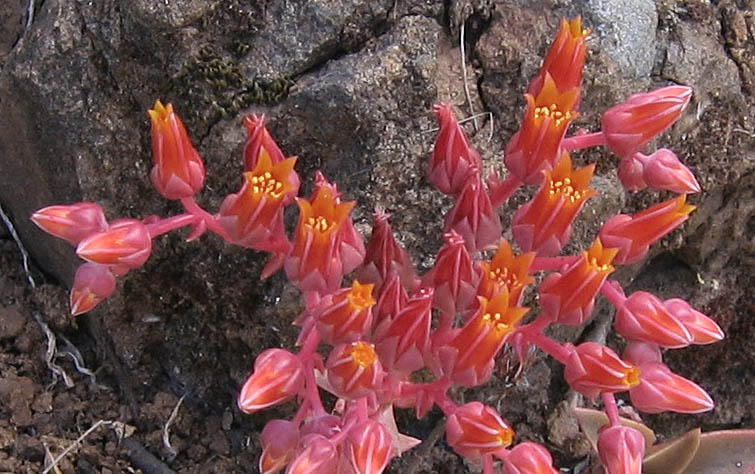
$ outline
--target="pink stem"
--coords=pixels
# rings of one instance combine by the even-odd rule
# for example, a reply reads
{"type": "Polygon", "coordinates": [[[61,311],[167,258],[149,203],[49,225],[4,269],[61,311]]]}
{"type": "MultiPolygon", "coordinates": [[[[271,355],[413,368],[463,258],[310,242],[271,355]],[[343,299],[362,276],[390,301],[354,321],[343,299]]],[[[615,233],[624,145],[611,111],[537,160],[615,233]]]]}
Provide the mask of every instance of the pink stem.
{"type": "Polygon", "coordinates": [[[610,426],[618,426],[620,422],[618,407],[613,393],[603,393],[602,396],[605,408],[605,411],[609,419],[610,426]]]}
{"type": "Polygon", "coordinates": [[[186,213],[167,218],[161,219],[153,223],[147,224],[147,228],[152,239],[176,229],[195,223],[200,219],[196,215],[189,213],[186,213]]]}
{"type": "Polygon", "coordinates": [[[315,353],[321,339],[321,335],[317,329],[313,327],[307,336],[302,348],[297,355],[304,364],[306,390],[305,395],[306,401],[308,401],[312,408],[318,416],[327,414],[322,403],[318,387],[315,378],[315,353]]]}
{"type": "Polygon", "coordinates": [[[483,456],[483,473],[486,474],[495,474],[492,455],[488,454],[488,455],[483,456]]]}
{"type": "Polygon", "coordinates": [[[613,306],[617,308],[621,308],[625,303],[627,299],[622,288],[619,283],[614,280],[606,280],[601,287],[601,293],[611,302],[613,306]]]}
{"type": "Polygon", "coordinates": [[[581,256],[562,256],[560,257],[536,257],[533,262],[530,268],[530,272],[534,272],[548,270],[558,270],[566,265],[570,265],[581,256]]]}
{"type": "Polygon", "coordinates": [[[579,150],[580,149],[602,145],[606,142],[602,131],[598,131],[598,132],[576,135],[566,138],[562,142],[562,147],[567,151],[579,150]]]}
{"type": "Polygon", "coordinates": [[[199,206],[196,202],[193,197],[181,199],[181,203],[188,212],[204,220],[207,228],[221,236],[224,240],[229,241],[230,238],[221,225],[216,217],[210,214],[199,206]]]}
{"type": "Polygon", "coordinates": [[[518,188],[522,186],[523,182],[516,178],[513,174],[509,174],[504,181],[499,184],[496,188],[490,190],[490,197],[491,203],[494,209],[502,205],[518,188]]]}
{"type": "Polygon", "coordinates": [[[537,346],[542,350],[550,355],[562,364],[566,364],[572,352],[561,344],[546,336],[539,332],[526,331],[524,335],[529,341],[537,346]]]}

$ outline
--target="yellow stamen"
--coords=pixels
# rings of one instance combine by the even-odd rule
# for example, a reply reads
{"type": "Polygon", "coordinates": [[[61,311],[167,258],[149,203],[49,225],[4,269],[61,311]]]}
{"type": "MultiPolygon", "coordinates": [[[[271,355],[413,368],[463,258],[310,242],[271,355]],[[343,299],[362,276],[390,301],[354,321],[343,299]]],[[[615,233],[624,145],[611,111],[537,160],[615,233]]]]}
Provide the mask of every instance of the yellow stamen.
{"type": "Polygon", "coordinates": [[[351,351],[351,355],[353,362],[362,367],[366,367],[370,366],[376,362],[378,358],[373,345],[362,341],[353,344],[351,351]]]}

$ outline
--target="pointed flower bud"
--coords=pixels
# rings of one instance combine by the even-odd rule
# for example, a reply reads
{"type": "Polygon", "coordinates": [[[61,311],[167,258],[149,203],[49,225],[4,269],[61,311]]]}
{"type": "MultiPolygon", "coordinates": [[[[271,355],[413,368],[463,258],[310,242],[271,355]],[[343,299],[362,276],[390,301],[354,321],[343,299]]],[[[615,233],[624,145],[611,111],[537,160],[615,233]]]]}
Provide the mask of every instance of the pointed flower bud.
{"type": "Polygon", "coordinates": [[[605,246],[619,249],[614,262],[621,265],[634,263],[646,255],[651,245],[678,227],[688,219],[690,213],[694,210],[695,206],[686,204],[686,195],[681,195],[676,198],[660,203],[631,216],[623,214],[617,215],[605,222],[600,231],[600,238],[605,246]]]}
{"type": "Polygon", "coordinates": [[[473,254],[477,251],[485,249],[496,241],[501,236],[502,228],[497,210],[493,208],[489,195],[482,181],[481,174],[477,170],[468,178],[459,195],[454,206],[446,216],[444,228],[444,232],[455,231],[463,238],[469,253],[473,254]]]}
{"type": "Polygon", "coordinates": [[[297,356],[283,349],[273,348],[260,353],[254,362],[254,371],[245,383],[241,390],[238,401],[239,409],[244,412],[250,414],[265,408],[282,403],[294,397],[304,386],[303,364],[297,356]]]}
{"type": "Polygon", "coordinates": [[[446,422],[446,438],[448,443],[456,452],[470,460],[479,460],[483,455],[490,454],[507,447],[513,442],[514,432],[493,408],[476,401],[467,403],[458,408],[454,413],[449,416],[446,422]]]}
{"type": "Polygon", "coordinates": [[[676,348],[685,347],[692,342],[692,337],[683,323],[664,307],[664,303],[658,298],[650,293],[642,291],[637,291],[629,296],[621,307],[617,311],[615,321],[616,330],[628,340],[652,343],[667,348],[676,348]]]}
{"type": "Polygon", "coordinates": [[[535,280],[530,275],[529,270],[535,257],[533,252],[515,256],[510,244],[506,239],[501,238],[496,253],[491,261],[479,261],[481,278],[477,288],[477,296],[490,300],[504,289],[509,293],[509,301],[512,306],[520,303],[524,288],[535,280]]]}
{"type": "Polygon", "coordinates": [[[539,287],[540,299],[544,312],[559,323],[577,326],[583,324],[591,315],[594,305],[594,301],[604,281],[614,268],[611,264],[618,249],[605,248],[600,239],[596,239],[592,247],[563,271],[550,274],[539,287]]]}
{"type": "Polygon", "coordinates": [[[325,296],[311,312],[317,323],[317,327],[324,341],[332,345],[342,342],[352,342],[363,338],[372,325],[372,308],[376,302],[372,295],[374,284],[362,284],[356,279],[350,288],[345,288],[325,296]]]}
{"type": "Polygon", "coordinates": [[[148,111],[152,126],[152,146],[155,163],[150,175],[153,184],[157,191],[168,199],[180,199],[194,196],[202,187],[205,175],[205,168],[201,158],[192,144],[184,125],[173,109],[172,104],[163,105],[158,99],[152,109],[148,111]]]}
{"type": "Polygon", "coordinates": [[[545,447],[533,442],[525,442],[517,445],[507,454],[503,461],[506,474],[558,474],[561,472],[553,468],[552,457],[545,447]]]}
{"type": "Polygon", "coordinates": [[[355,204],[353,201],[341,202],[337,189],[318,174],[314,195],[311,200],[296,198],[300,210],[293,248],[284,265],[289,280],[302,291],[313,291],[324,293],[336,290],[340,285],[342,277],[360,264],[364,257],[365,248],[361,237],[353,227],[349,215],[355,204]]]}
{"type": "Polygon", "coordinates": [[[367,245],[364,262],[357,270],[357,278],[366,283],[374,283],[378,292],[392,271],[397,272],[405,288],[415,288],[417,280],[417,276],[410,258],[405,249],[400,246],[394,237],[389,220],[390,215],[382,209],[377,209],[373,216],[373,225],[371,238],[367,245]]]}
{"type": "Polygon", "coordinates": [[[87,261],[104,265],[118,265],[132,269],[141,267],[150,256],[152,248],[152,241],[148,228],[141,221],[133,219],[121,219],[112,223],[106,231],[91,235],[80,242],[77,247],[76,252],[78,256],[87,261]]]}
{"type": "Polygon", "coordinates": [[[725,336],[721,328],[710,318],[702,313],[691,307],[689,303],[681,299],[676,298],[667,300],[663,304],[665,309],[673,315],[684,325],[691,335],[693,344],[708,344],[722,340],[725,336]]]}
{"type": "Polygon", "coordinates": [[[672,372],[665,364],[659,362],[643,364],[641,368],[642,372],[640,383],[629,391],[631,401],[635,408],[646,413],[658,413],[666,411],[672,411],[680,413],[700,413],[713,409],[714,403],[710,396],[703,389],[693,382],[672,372]]]}
{"type": "Polygon", "coordinates": [[[429,336],[432,312],[433,288],[423,288],[411,296],[403,308],[393,319],[382,322],[375,330],[377,351],[384,366],[388,370],[407,374],[418,370],[424,366],[424,357],[430,348],[430,340],[429,336]]]}
{"type": "Polygon", "coordinates": [[[107,266],[94,263],[85,263],[79,266],[75,274],[73,286],[70,295],[70,300],[71,314],[74,316],[85,313],[91,310],[115,291],[116,285],[116,278],[107,266]]]}
{"type": "Polygon", "coordinates": [[[617,173],[619,179],[623,187],[629,191],[636,192],[647,188],[648,184],[645,182],[643,174],[643,165],[639,160],[635,158],[640,153],[635,153],[628,156],[622,157],[619,163],[617,173]]]}
{"type": "Polygon", "coordinates": [[[580,89],[586,53],[586,39],[590,31],[582,28],[581,16],[570,20],[562,19],[559,31],[546,56],[539,74],[533,79],[528,88],[527,93],[536,97],[543,86],[546,74],[550,75],[559,91],[563,92],[573,89],[580,89]]]}
{"type": "Polygon", "coordinates": [[[600,460],[607,474],[642,474],[642,463],[645,451],[645,440],[642,434],[637,430],[626,426],[618,425],[603,428],[600,432],[597,443],[600,460]]]}
{"type": "Polygon", "coordinates": [[[392,457],[393,447],[393,442],[390,431],[379,421],[369,419],[356,425],[349,431],[348,440],[348,448],[349,458],[356,474],[379,474],[384,471],[392,457]]]}
{"type": "Polygon", "coordinates": [[[640,369],[624,361],[612,350],[602,345],[591,342],[581,344],[575,348],[565,364],[564,377],[568,384],[576,391],[591,399],[595,399],[599,395],[603,393],[613,393],[627,390],[640,384],[640,369]]]}
{"type": "Polygon", "coordinates": [[[431,286],[435,288],[435,296],[432,305],[446,315],[455,315],[468,309],[474,301],[478,279],[463,238],[457,233],[452,231],[444,235],[445,244],[440,250],[433,268],[423,279],[424,286],[431,286]]]}
{"type": "Polygon", "coordinates": [[[641,163],[643,171],[643,180],[649,187],[660,190],[666,190],[682,194],[699,193],[701,189],[692,172],[684,165],[681,162],[674,152],[665,148],[661,148],[648,156],[638,152],[633,155],[637,161],[641,163]]]}
{"type": "Polygon", "coordinates": [[[465,133],[455,118],[450,105],[441,104],[434,107],[440,125],[440,129],[430,161],[427,175],[428,181],[442,192],[449,195],[457,195],[462,189],[468,177],[473,173],[473,169],[479,170],[481,163],[480,155],[470,146],[465,133]]]}
{"type": "Polygon", "coordinates": [[[437,349],[436,353],[442,368],[442,373],[450,377],[453,382],[462,386],[471,387],[484,383],[491,375],[495,362],[495,357],[506,339],[529,309],[512,305],[505,287],[491,300],[480,297],[480,308],[475,315],[455,336],[450,342],[437,349]]]}
{"type": "Polygon", "coordinates": [[[283,161],[286,157],[272,137],[266,126],[266,117],[253,114],[244,118],[244,125],[247,130],[247,138],[244,148],[245,170],[250,171],[257,167],[257,162],[263,155],[267,155],[273,164],[283,161]]]}
{"type": "Polygon", "coordinates": [[[298,445],[299,439],[299,430],[296,424],[287,420],[277,419],[273,419],[266,424],[261,433],[262,454],[259,463],[259,471],[263,474],[273,474],[282,470],[289,462],[293,457],[298,445]]]}
{"type": "Polygon", "coordinates": [[[407,292],[402,284],[398,273],[392,272],[384,282],[379,292],[377,303],[373,309],[373,318],[377,327],[378,326],[393,319],[405,306],[408,300],[407,292]]]}
{"type": "Polygon", "coordinates": [[[303,438],[301,444],[302,448],[297,454],[286,470],[284,474],[313,474],[334,473],[338,473],[338,453],[337,449],[329,439],[321,435],[310,435],[303,438]]]}
{"type": "Polygon", "coordinates": [[[326,363],[328,381],[334,391],[339,397],[347,399],[356,399],[373,394],[381,387],[385,373],[373,345],[364,341],[358,341],[353,343],[337,345],[331,352],[326,363]]]}
{"type": "Polygon", "coordinates": [[[539,184],[543,179],[542,171],[552,169],[563,154],[562,143],[566,130],[571,122],[578,114],[575,110],[580,90],[576,88],[561,92],[557,88],[550,73],[546,73],[543,81],[543,85],[537,96],[526,94],[525,98],[527,102],[524,120],[520,129],[512,137],[506,146],[504,162],[509,171],[517,178],[527,184],[539,184]]]}
{"type": "MultiPolygon", "coordinates": [[[[228,195],[221,205],[218,217],[221,225],[233,243],[258,250],[282,253],[287,252],[291,245],[285,233],[283,222],[284,201],[296,195],[299,189],[292,184],[292,177],[297,173],[293,170],[297,157],[285,159],[274,164],[267,153],[263,153],[256,163],[256,167],[251,171],[244,173],[244,183],[238,193],[228,195]]],[[[294,181],[298,184],[298,177],[294,181]]]]}
{"type": "Polygon", "coordinates": [[[102,208],[98,204],[91,202],[80,202],[72,205],[58,205],[46,207],[37,211],[31,216],[31,220],[45,232],[67,241],[73,245],[77,245],[83,239],[93,234],[105,231],[108,225],[102,208]]]}
{"type": "Polygon", "coordinates": [[[622,359],[641,368],[645,365],[662,361],[662,355],[659,346],[656,344],[642,342],[630,341],[627,345],[622,355],[622,359]]]}
{"type": "Polygon", "coordinates": [[[553,256],[559,254],[571,235],[571,225],[587,200],[596,194],[595,190],[588,186],[594,171],[594,164],[583,167],[577,170],[572,170],[572,162],[568,153],[564,153],[555,169],[544,171],[545,177],[543,184],[533,198],[516,212],[512,222],[512,230],[515,240],[523,251],[535,251],[540,256],[553,256]]]}
{"type": "Polygon", "coordinates": [[[611,151],[620,157],[626,157],[640,150],[644,144],[671,126],[679,117],[692,96],[692,89],[685,86],[670,86],[647,93],[634,94],[625,102],[609,109],[604,113],[602,121],[602,130],[606,144],[611,151]]]}

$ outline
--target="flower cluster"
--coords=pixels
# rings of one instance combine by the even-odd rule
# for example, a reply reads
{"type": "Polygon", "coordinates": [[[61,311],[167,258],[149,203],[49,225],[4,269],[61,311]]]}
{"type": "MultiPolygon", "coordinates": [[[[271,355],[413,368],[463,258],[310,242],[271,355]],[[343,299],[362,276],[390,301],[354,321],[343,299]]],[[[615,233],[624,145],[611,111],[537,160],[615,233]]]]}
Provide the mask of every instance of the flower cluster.
{"type": "Polygon", "coordinates": [[[165,198],[180,200],[187,212],[174,217],[107,221],[100,206],[90,202],[44,208],[31,217],[42,229],[75,245],[77,255],[87,261],[77,271],[70,299],[73,315],[88,312],[115,291],[117,277],[145,264],[155,236],[190,225],[190,241],[211,230],[230,243],[270,253],[263,278],[283,268],[290,282],[303,293],[304,309],[296,322],[301,328],[297,352],[275,347],[259,354],[238,398],[238,409],[249,414],[294,399],[299,408],[291,420],[273,419],[263,428],[259,472],[378,474],[392,459],[419,442],[397,431],[393,408],[413,408],[419,418],[436,406],[446,414],[446,441],[459,455],[482,464],[485,473],[536,474],[557,473],[547,448],[532,442],[515,443],[515,432],[494,408],[476,401],[460,404],[451,396],[451,387],[476,387],[488,381],[503,345],[511,344],[522,359],[534,345],[564,364],[564,377],[571,388],[592,400],[602,399],[609,420],[598,440],[599,458],[609,474],[640,473],[645,440],[636,430],[620,425],[615,393],[627,392],[636,409],[649,413],[668,411],[695,413],[712,409],[713,401],[701,387],[671,371],[662,361],[662,350],[716,342],[724,337],[716,323],[681,299],[662,300],[642,290],[627,296],[617,281],[609,279],[617,266],[640,261],[653,243],[681,225],[695,208],[686,203],[686,194],[701,191],[693,175],[670,150],[660,149],[648,155],[641,153],[648,142],[674,123],[691,97],[691,89],[678,85],[634,96],[604,112],[601,131],[566,136],[570,125],[579,114],[587,32],[579,19],[564,21],[538,75],[529,84],[521,129],[507,143],[504,160],[508,175],[483,177],[481,160],[447,104],[435,108],[440,127],[428,168],[428,181],[455,201],[445,218],[444,241],[431,270],[420,276],[393,235],[387,212],[375,211],[372,235],[366,244],[350,218],[356,202],[344,200],[336,185],[317,172],[310,198],[297,197],[300,180],[294,168],[298,158],[285,156],[268,132],[264,118],[248,117],[243,182],[239,191],[226,197],[215,215],[202,210],[193,199],[204,182],[204,166],[173,106],[157,102],[150,112],[155,162],[151,175],[154,186],[165,198]],[[648,187],[676,192],[679,196],[632,215],[618,214],[604,223],[591,246],[576,256],[559,255],[570,238],[571,226],[588,199],[598,195],[590,185],[595,165],[575,168],[570,153],[590,146],[604,146],[620,158],[618,173],[622,184],[632,192],[648,187]],[[628,343],[622,356],[600,343],[562,344],[544,335],[550,324],[583,325],[591,318],[596,299],[603,294],[616,308],[615,329],[628,343]],[[522,185],[538,186],[532,198],[513,214],[511,229],[515,247],[505,239],[498,209],[522,185]],[[298,208],[297,226],[290,234],[284,226],[283,211],[295,203],[298,208]],[[522,324],[532,309],[522,305],[527,291],[538,294],[539,308],[522,324]],[[332,393],[339,401],[326,409],[320,391],[332,393]],[[434,378],[418,383],[413,374],[423,369],[434,378]],[[538,272],[547,272],[538,288],[530,288],[538,272]]]}

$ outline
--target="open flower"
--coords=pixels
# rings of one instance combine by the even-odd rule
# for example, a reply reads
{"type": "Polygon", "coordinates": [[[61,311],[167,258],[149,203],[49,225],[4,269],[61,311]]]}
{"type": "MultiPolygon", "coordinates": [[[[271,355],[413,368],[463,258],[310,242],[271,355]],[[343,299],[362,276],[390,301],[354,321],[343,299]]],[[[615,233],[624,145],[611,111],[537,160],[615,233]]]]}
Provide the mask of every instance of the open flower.
{"type": "Polygon", "coordinates": [[[572,169],[572,162],[568,153],[564,153],[555,169],[543,171],[545,177],[542,185],[531,201],[522,206],[516,213],[512,222],[512,230],[515,240],[523,251],[534,251],[540,256],[552,256],[558,254],[570,238],[572,223],[588,199],[596,194],[595,190],[589,187],[595,166],[589,165],[576,170],[572,169]]]}
{"type": "Polygon", "coordinates": [[[37,211],[31,216],[31,220],[45,232],[67,241],[73,245],[77,245],[81,240],[93,234],[105,231],[108,225],[102,208],[98,204],[91,202],[80,202],[72,205],[56,205],[46,207],[37,211]]]}
{"type": "Polygon", "coordinates": [[[505,289],[509,295],[509,300],[512,305],[518,305],[521,300],[524,288],[535,280],[528,273],[536,254],[532,251],[521,255],[515,256],[509,242],[505,239],[501,238],[495,255],[491,261],[479,261],[480,279],[477,289],[477,296],[491,299],[505,289]]]}
{"type": "Polygon", "coordinates": [[[679,117],[692,96],[692,89],[685,86],[670,86],[650,92],[632,95],[623,103],[610,108],[604,113],[602,121],[602,130],[606,144],[611,151],[617,155],[623,157],[629,156],[640,150],[643,145],[672,125],[679,117]]]}
{"type": "Polygon", "coordinates": [[[157,191],[168,199],[180,199],[194,196],[202,187],[205,175],[205,168],[201,158],[192,144],[184,125],[173,109],[172,104],[163,105],[158,99],[152,109],[148,111],[152,126],[152,146],[155,163],[150,175],[153,184],[157,191]]]}
{"type": "Polygon", "coordinates": [[[681,195],[676,198],[660,203],[631,216],[623,214],[617,215],[605,222],[600,231],[600,239],[606,247],[618,249],[618,253],[613,261],[618,264],[631,264],[641,259],[647,254],[650,245],[654,243],[678,227],[688,219],[695,206],[686,204],[686,195],[681,195]]]}
{"type": "Polygon", "coordinates": [[[355,399],[374,394],[381,386],[385,373],[373,344],[363,341],[357,341],[349,344],[340,344],[334,347],[330,354],[326,363],[328,381],[334,391],[339,397],[347,399],[355,399]]]}
{"type": "Polygon", "coordinates": [[[359,281],[355,280],[350,288],[344,288],[325,296],[311,312],[317,323],[317,327],[323,339],[330,344],[334,344],[342,342],[352,342],[364,337],[372,325],[372,308],[376,302],[372,296],[373,284],[362,285],[359,281]]]}
{"type": "MultiPolygon", "coordinates": [[[[244,148],[245,171],[252,171],[257,168],[259,160],[265,155],[273,165],[275,165],[287,159],[270,134],[266,126],[266,119],[264,115],[258,117],[254,114],[244,118],[244,124],[247,130],[247,139],[244,148]]],[[[287,174],[287,181],[290,188],[298,190],[300,185],[299,176],[295,173],[287,174]]],[[[283,204],[287,205],[292,201],[296,194],[296,192],[284,196],[283,204]]]]}
{"type": "Polygon", "coordinates": [[[449,416],[446,422],[446,438],[449,445],[459,454],[471,460],[478,460],[484,455],[493,453],[509,446],[513,442],[514,432],[511,428],[494,409],[477,401],[467,403],[459,408],[449,416]]]}

